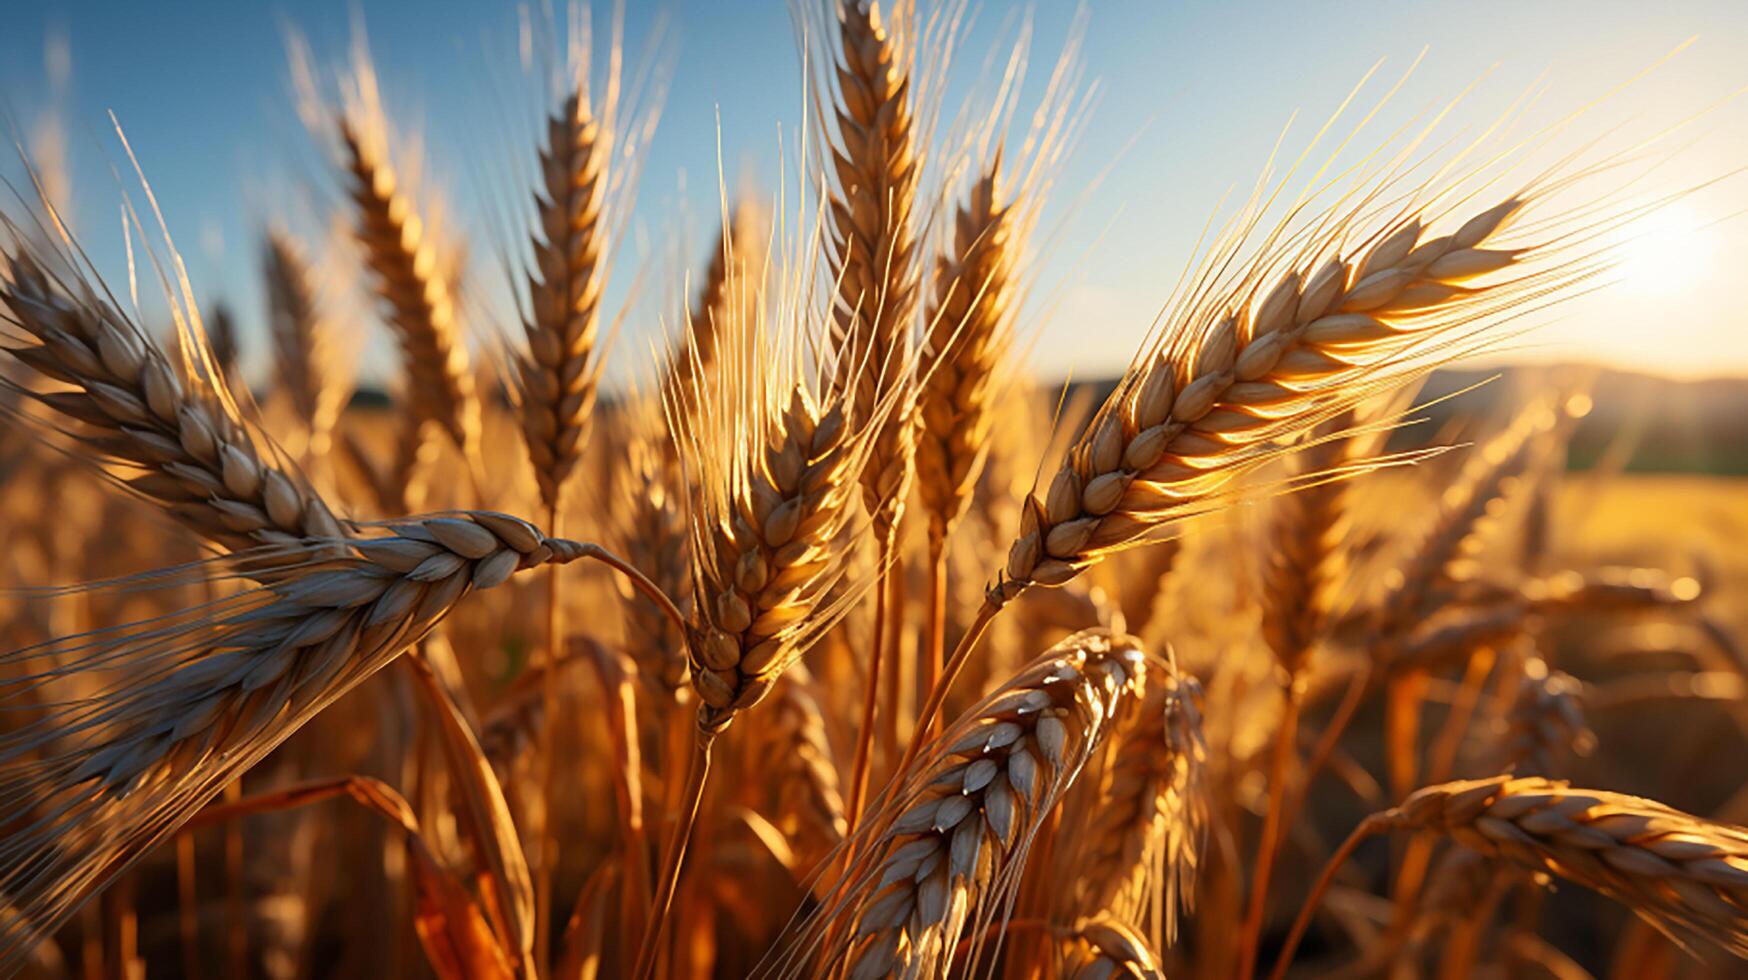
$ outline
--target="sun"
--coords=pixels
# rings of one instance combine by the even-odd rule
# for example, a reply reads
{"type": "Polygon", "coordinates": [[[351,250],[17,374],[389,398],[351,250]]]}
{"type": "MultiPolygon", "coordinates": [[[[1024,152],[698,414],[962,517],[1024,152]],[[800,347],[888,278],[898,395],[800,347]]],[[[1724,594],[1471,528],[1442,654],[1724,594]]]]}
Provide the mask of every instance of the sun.
{"type": "Polygon", "coordinates": [[[1620,263],[1617,270],[1623,284],[1638,293],[1650,296],[1666,296],[1686,292],[1709,276],[1716,251],[1715,235],[1697,213],[1684,205],[1676,204],[1657,209],[1629,225],[1620,248],[1620,263]]]}

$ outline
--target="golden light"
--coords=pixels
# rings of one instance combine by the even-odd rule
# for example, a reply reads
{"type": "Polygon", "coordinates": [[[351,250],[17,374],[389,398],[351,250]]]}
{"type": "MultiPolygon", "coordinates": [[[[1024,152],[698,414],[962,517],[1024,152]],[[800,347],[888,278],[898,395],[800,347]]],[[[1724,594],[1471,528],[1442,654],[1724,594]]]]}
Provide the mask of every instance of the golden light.
{"type": "Polygon", "coordinates": [[[1716,251],[1715,235],[1696,212],[1686,205],[1677,203],[1656,210],[1629,224],[1621,250],[1621,259],[1618,271],[1623,285],[1643,295],[1666,296],[1682,293],[1696,286],[1710,275],[1716,251]]]}

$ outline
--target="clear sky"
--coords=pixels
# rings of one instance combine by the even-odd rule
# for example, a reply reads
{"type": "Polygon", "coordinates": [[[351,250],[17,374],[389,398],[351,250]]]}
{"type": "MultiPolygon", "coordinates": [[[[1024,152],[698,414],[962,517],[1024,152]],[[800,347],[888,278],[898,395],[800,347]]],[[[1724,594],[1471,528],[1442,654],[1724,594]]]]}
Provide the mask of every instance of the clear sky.
{"type": "MultiPolygon", "coordinates": [[[[1042,226],[1052,232],[1041,278],[1050,316],[1037,319],[1033,364],[1042,377],[1112,373],[1127,362],[1223,195],[1249,188],[1293,111],[1303,112],[1294,132],[1305,137],[1379,58],[1392,80],[1426,47],[1427,56],[1394,106],[1413,114],[1484,79],[1453,125],[1454,134],[1484,125],[1540,79],[1549,119],[1603,93],[1696,34],[1697,43],[1586,119],[1585,134],[1621,125],[1646,133],[1707,108],[1748,83],[1748,2],[1566,2],[1179,4],[1140,0],[1090,0],[1083,59],[1103,92],[1042,226]]],[[[293,111],[284,42],[287,23],[307,35],[320,61],[341,62],[361,10],[389,108],[399,120],[419,120],[436,182],[453,200],[463,228],[484,232],[478,177],[528,149],[494,145],[507,74],[514,74],[515,4],[471,0],[308,0],[280,5],[216,0],[145,3],[49,0],[10,12],[0,43],[0,103],[26,133],[58,101],[74,180],[76,227],[106,272],[124,270],[117,206],[121,191],[105,110],[120,118],[158,195],[202,298],[225,296],[239,309],[257,365],[264,350],[253,229],[265,210],[308,208],[308,195],[271,191],[317,177],[309,142],[293,111]],[[65,88],[56,87],[52,37],[64,37],[71,68],[65,88]]],[[[647,163],[617,296],[639,266],[673,277],[659,260],[683,244],[699,260],[716,221],[717,115],[728,179],[772,182],[779,124],[791,133],[801,114],[801,71],[789,9],[784,0],[632,2],[627,12],[627,46],[635,51],[658,23],[665,23],[673,81],[647,163]]],[[[1511,358],[1576,358],[1685,375],[1748,374],[1748,322],[1737,286],[1748,267],[1748,217],[1748,177],[1682,202],[1658,236],[1630,249],[1617,287],[1564,308],[1558,320],[1518,342],[1511,358]]],[[[1706,113],[1665,177],[1694,183],[1748,164],[1748,99],[1736,99],[1706,113]]],[[[986,0],[962,49],[960,79],[973,76],[1017,9],[986,0]]],[[[1075,16],[1070,3],[1036,3],[1033,81],[1044,76],[1075,16]]],[[[646,317],[625,327],[637,348],[653,328],[646,317]]]]}

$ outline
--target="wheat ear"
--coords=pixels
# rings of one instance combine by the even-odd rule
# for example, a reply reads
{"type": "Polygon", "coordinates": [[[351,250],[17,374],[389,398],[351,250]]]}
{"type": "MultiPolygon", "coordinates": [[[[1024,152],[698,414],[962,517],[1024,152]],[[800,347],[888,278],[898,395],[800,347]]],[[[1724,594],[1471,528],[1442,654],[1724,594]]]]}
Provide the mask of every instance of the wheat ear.
{"type": "Polygon", "coordinates": [[[1507,718],[1501,749],[1508,770],[1518,776],[1546,776],[1554,773],[1557,761],[1568,755],[1586,755],[1595,744],[1595,736],[1587,726],[1583,706],[1583,684],[1570,675],[1550,669],[1540,657],[1531,657],[1524,662],[1516,700],[1507,718]]]}
{"type": "Polygon", "coordinates": [[[314,457],[326,456],[345,398],[345,388],[336,381],[329,329],[318,308],[312,272],[298,243],[286,232],[276,229],[267,232],[262,257],[268,304],[268,315],[278,380],[307,431],[308,453],[314,457]]]}
{"type": "MultiPolygon", "coordinates": [[[[912,322],[919,294],[913,210],[921,167],[916,140],[909,44],[904,47],[874,0],[842,0],[837,5],[838,32],[835,115],[837,143],[828,150],[835,179],[830,201],[830,249],[838,288],[832,309],[833,338],[839,352],[837,383],[853,392],[851,424],[865,425],[893,392],[901,392],[902,405],[881,420],[870,463],[861,476],[865,507],[872,516],[875,540],[886,543],[901,515],[911,478],[914,424],[910,408],[912,322]]],[[[914,10],[903,2],[896,11],[900,30],[913,28],[914,10]]]]}
{"type": "Polygon", "coordinates": [[[1398,806],[1388,824],[1393,828],[1440,833],[1479,853],[1580,884],[1620,901],[1669,935],[1706,939],[1741,957],[1748,958],[1748,830],[1705,820],[1646,799],[1605,791],[1574,789],[1561,782],[1502,776],[1423,788],[1398,806]]]}
{"type": "Polygon", "coordinates": [[[868,583],[850,577],[850,532],[857,530],[854,489],[869,458],[875,431],[897,401],[890,396],[876,408],[871,429],[850,430],[848,393],[825,380],[836,375],[829,351],[822,364],[810,360],[817,339],[805,322],[806,286],[797,284],[774,303],[760,302],[760,313],[775,306],[787,332],[767,338],[759,318],[723,332],[721,368],[697,390],[697,404],[667,404],[682,459],[694,472],[690,481],[692,617],[686,631],[691,684],[700,699],[692,755],[681,797],[685,802],[665,848],[655,907],[634,976],[651,976],[690,831],[708,777],[712,744],[721,731],[767,695],[780,674],[859,601],[868,583]]]}
{"type": "Polygon", "coordinates": [[[291,544],[305,537],[336,538],[344,533],[340,523],[300,476],[262,457],[219,378],[203,376],[188,358],[181,372],[115,304],[87,285],[64,283],[23,250],[6,253],[7,272],[0,284],[0,299],[10,311],[7,322],[27,336],[29,343],[6,345],[11,355],[43,376],[77,389],[50,393],[24,392],[62,416],[88,426],[81,438],[101,457],[139,469],[138,475],[117,478],[129,491],[151,500],[198,533],[232,551],[291,544]]]}
{"type": "Polygon", "coordinates": [[[768,812],[795,850],[794,869],[805,873],[840,844],[847,831],[844,800],[841,794],[837,763],[827,735],[825,714],[810,688],[813,682],[804,665],[796,664],[784,675],[759,726],[749,726],[748,760],[761,779],[748,782],[755,795],[772,797],[768,812]]]}
{"type": "Polygon", "coordinates": [[[1503,500],[1524,487],[1524,476],[1536,460],[1539,438],[1554,430],[1556,418],[1546,403],[1538,402],[1520,411],[1511,424],[1470,453],[1456,479],[1441,492],[1434,517],[1412,545],[1401,565],[1387,573],[1385,595],[1379,600],[1370,629],[1380,642],[1376,655],[1385,660],[1393,654],[1389,647],[1435,606],[1440,587],[1451,587],[1465,556],[1478,549],[1503,500]]]}
{"type": "Polygon", "coordinates": [[[388,321],[402,349],[408,374],[407,395],[414,420],[435,422],[471,460],[476,456],[481,413],[448,273],[439,257],[439,245],[418,213],[416,204],[400,184],[387,154],[386,136],[374,110],[370,108],[343,117],[337,122],[357,218],[354,232],[388,321]]]}
{"type": "Polygon", "coordinates": [[[837,19],[837,40],[831,64],[837,81],[834,109],[837,141],[825,149],[834,182],[829,191],[830,235],[828,256],[837,287],[831,309],[832,340],[838,359],[834,386],[850,393],[850,426],[869,427],[877,406],[895,397],[899,405],[873,426],[872,454],[860,477],[863,506],[870,515],[878,565],[867,687],[852,765],[848,812],[853,827],[861,812],[869,776],[883,683],[886,689],[888,739],[896,742],[897,664],[886,664],[894,605],[903,602],[902,579],[894,579],[889,569],[897,551],[897,531],[911,486],[915,437],[912,331],[919,287],[913,214],[922,162],[918,156],[912,71],[914,6],[902,0],[889,20],[873,0],[831,0],[837,19]]]}
{"type": "Polygon", "coordinates": [[[1489,247],[1497,232],[1525,203],[1514,197],[1476,215],[1451,235],[1428,237],[1418,214],[1383,230],[1368,250],[1342,255],[1332,239],[1325,248],[1339,253],[1308,275],[1295,271],[1268,287],[1187,313],[1194,319],[1143,354],[1069,453],[1043,499],[1031,497],[1005,568],[991,587],[992,601],[1005,601],[1034,584],[1059,585],[1108,553],[1205,500],[1272,441],[1304,430],[1367,391],[1366,379],[1405,347],[1474,320],[1522,289],[1522,279],[1495,289],[1463,285],[1480,276],[1509,271],[1532,251],[1489,247]]]}
{"type": "Polygon", "coordinates": [[[533,243],[534,265],[528,274],[528,310],[523,320],[528,349],[518,362],[521,392],[521,422],[543,503],[550,510],[557,507],[563,487],[574,470],[587,437],[601,366],[595,355],[606,267],[604,257],[608,229],[602,212],[609,186],[607,169],[613,146],[610,119],[598,119],[591,108],[587,91],[579,87],[546,122],[546,146],[540,151],[541,187],[535,196],[538,231],[533,243]]]}
{"type": "Polygon", "coordinates": [[[1541,778],[1503,775],[1426,787],[1408,796],[1400,806],[1369,816],[1332,856],[1295,922],[1272,974],[1273,980],[1283,978],[1319,900],[1342,862],[1369,836],[1392,830],[1439,834],[1477,852],[1535,873],[1564,879],[1614,898],[1677,942],[1690,938],[1706,940],[1740,957],[1748,958],[1748,830],[1690,815],[1651,800],[1607,791],[1577,789],[1541,778]]]}
{"type": "Polygon", "coordinates": [[[226,303],[220,301],[212,304],[210,317],[205,325],[208,344],[215,374],[229,383],[236,378],[240,359],[240,346],[234,315],[226,303]]]}
{"type": "MultiPolygon", "coordinates": [[[[863,825],[861,855],[831,898],[805,927],[794,949],[817,953],[821,970],[845,964],[850,978],[945,976],[962,935],[980,936],[988,923],[1004,918],[1039,826],[1113,727],[1115,715],[1143,695],[1148,667],[1137,640],[1094,629],[1072,636],[1045,653],[942,733],[914,768],[898,775],[893,794],[863,825]]],[[[975,939],[968,963],[977,963],[982,939],[975,939]]],[[[783,972],[795,975],[803,965],[789,962],[783,972]]]]}
{"type": "Polygon", "coordinates": [[[1175,941],[1178,907],[1190,910],[1209,820],[1205,782],[1207,751],[1200,710],[1202,691],[1195,678],[1158,672],[1144,699],[1122,718],[1103,786],[1094,797],[1085,825],[1073,835],[1081,846],[1063,851],[1065,876],[1076,882],[1068,896],[1079,915],[1107,915],[1138,926],[1154,904],[1154,895],[1163,891],[1163,934],[1167,942],[1175,941]]]}
{"type": "Polygon", "coordinates": [[[1347,531],[1345,504],[1347,484],[1340,471],[1374,454],[1382,440],[1378,433],[1362,438],[1343,438],[1359,417],[1350,409],[1311,433],[1310,444],[1288,461],[1296,475],[1316,482],[1277,497],[1260,575],[1263,596],[1262,635],[1274,656],[1283,706],[1271,746],[1264,817],[1259,833],[1245,913],[1240,932],[1240,976],[1253,975],[1282,820],[1286,817],[1290,771],[1295,768],[1303,673],[1316,645],[1321,641],[1344,569],[1345,551],[1341,542],[1347,531]]]}
{"type": "Polygon", "coordinates": [[[1428,208],[1391,220],[1356,248],[1345,242],[1366,212],[1364,202],[1344,213],[1332,213],[1298,241],[1294,262],[1331,254],[1309,275],[1293,270],[1264,288],[1271,265],[1285,260],[1266,251],[1236,273],[1213,273],[1188,291],[1068,452],[1043,498],[1028,495],[1016,536],[971,628],[964,634],[920,716],[935,714],[982,630],[1002,606],[1035,585],[1062,585],[1104,557],[1170,522],[1212,507],[1231,480],[1276,454],[1272,444],[1295,436],[1414,375],[1415,352],[1509,309],[1526,295],[1559,294],[1586,273],[1581,262],[1554,260],[1550,270],[1528,271],[1533,259],[1545,252],[1558,253],[1565,243],[1544,227],[1545,246],[1500,247],[1499,235],[1531,198],[1528,192],[1474,214],[1451,234],[1428,237],[1428,208]]]}
{"type": "Polygon", "coordinates": [[[1000,364],[1012,342],[1016,216],[1012,202],[1005,200],[998,158],[976,179],[955,218],[951,250],[937,259],[927,335],[919,369],[922,380],[918,404],[919,428],[916,449],[917,495],[928,515],[931,546],[939,550],[967,507],[986,452],[994,415],[993,397],[1000,378],[1000,364]]]}
{"type": "MultiPolygon", "coordinates": [[[[753,320],[769,276],[770,217],[751,201],[736,202],[723,226],[708,261],[695,298],[688,305],[685,318],[686,331],[676,344],[664,382],[670,389],[680,386],[695,388],[716,371],[725,333],[753,320]]],[[[664,396],[664,400],[684,404],[680,399],[697,397],[674,391],[664,396]]]]}
{"type": "Polygon", "coordinates": [[[1165,980],[1165,974],[1157,956],[1143,937],[1121,922],[1106,918],[1091,918],[1060,934],[1059,957],[1060,976],[1066,980],[1112,980],[1117,977],[1132,980],[1165,980]]]}
{"type": "MultiPolygon", "coordinates": [[[[615,550],[638,568],[646,569],[665,594],[673,597],[690,619],[689,529],[686,518],[683,474],[668,444],[659,414],[645,406],[630,408],[631,439],[624,464],[614,469],[617,504],[612,510],[621,516],[614,536],[615,550]]],[[[638,665],[638,672],[666,705],[673,703],[688,686],[688,664],[685,635],[657,603],[625,586],[623,616],[625,650],[638,665]]]]}

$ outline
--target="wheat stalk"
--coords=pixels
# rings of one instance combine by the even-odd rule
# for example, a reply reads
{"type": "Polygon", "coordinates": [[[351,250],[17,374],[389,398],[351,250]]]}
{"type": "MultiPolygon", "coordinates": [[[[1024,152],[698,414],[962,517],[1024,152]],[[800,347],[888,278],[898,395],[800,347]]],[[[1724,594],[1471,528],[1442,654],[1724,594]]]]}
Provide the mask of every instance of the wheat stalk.
{"type": "Polygon", "coordinates": [[[838,26],[830,63],[837,82],[834,109],[836,140],[824,149],[832,182],[827,194],[830,222],[827,265],[837,287],[831,305],[831,338],[837,359],[833,387],[848,393],[849,426],[872,428],[871,458],[860,474],[861,495],[878,551],[874,614],[865,700],[852,767],[849,808],[852,826],[861,814],[869,775],[884,672],[887,741],[897,741],[898,664],[887,664],[891,621],[902,615],[903,583],[889,571],[897,555],[897,531],[911,486],[916,432],[912,325],[920,288],[914,216],[921,167],[913,89],[914,5],[902,0],[887,20],[874,0],[831,0],[838,26]],[[894,399],[897,405],[875,422],[877,408],[894,399]]]}
{"type": "MultiPolygon", "coordinates": [[[[978,935],[1014,892],[1038,827],[1110,731],[1116,713],[1143,694],[1147,672],[1145,658],[1134,638],[1095,629],[1075,635],[1048,651],[947,729],[912,770],[900,773],[888,802],[862,825],[863,855],[818,914],[805,925],[794,949],[817,949],[820,970],[843,964],[852,978],[944,976],[962,934],[978,935]]],[[[802,966],[791,961],[782,972],[795,975],[802,966]]]]}
{"type": "Polygon", "coordinates": [[[873,433],[898,401],[890,396],[877,406],[872,427],[853,432],[849,426],[849,392],[824,380],[837,375],[830,351],[821,363],[809,362],[815,339],[805,320],[809,266],[796,266],[800,280],[759,303],[755,320],[721,332],[720,369],[695,390],[696,403],[666,405],[682,460],[688,467],[692,612],[685,632],[691,684],[699,699],[692,757],[681,793],[682,808],[666,846],[651,927],[646,931],[634,976],[651,977],[692,825],[707,782],[713,741],[740,714],[764,698],[785,669],[840,620],[861,597],[867,582],[849,578],[856,515],[852,495],[875,442],[873,433]],[[784,324],[784,332],[767,338],[762,317],[769,311],[784,324]]]}
{"type": "Polygon", "coordinates": [[[1345,438],[1359,417],[1351,408],[1309,435],[1309,444],[1290,460],[1294,476],[1314,481],[1308,486],[1285,493],[1276,499],[1260,576],[1263,601],[1261,633],[1275,660],[1283,707],[1273,740],[1264,813],[1240,938],[1240,975],[1252,974],[1288,794],[1287,785],[1296,755],[1304,670],[1316,645],[1323,639],[1347,560],[1342,541],[1347,533],[1346,483],[1341,470],[1374,454],[1382,443],[1382,432],[1377,428],[1363,437],[1345,438]]]}

